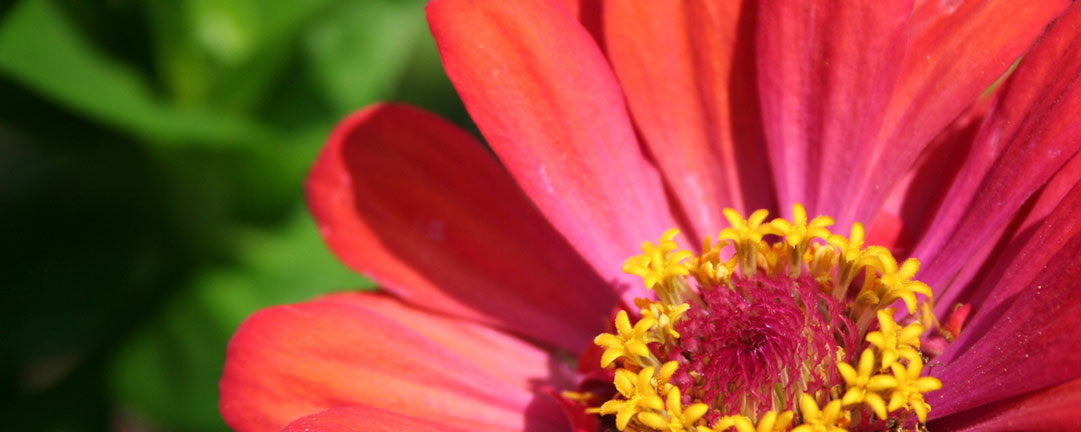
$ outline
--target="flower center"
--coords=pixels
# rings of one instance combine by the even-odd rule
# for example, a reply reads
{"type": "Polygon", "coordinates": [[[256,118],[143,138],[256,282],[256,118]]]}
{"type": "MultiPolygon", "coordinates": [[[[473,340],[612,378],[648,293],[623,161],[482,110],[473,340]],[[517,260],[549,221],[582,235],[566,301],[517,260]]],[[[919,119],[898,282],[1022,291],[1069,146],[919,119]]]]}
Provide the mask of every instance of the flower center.
{"type": "Polygon", "coordinates": [[[676,248],[677,229],[666,231],[657,243],[644,242],[641,255],[628,259],[622,270],[642,277],[646,287],[656,293],[657,300],[637,299],[639,320],[632,325],[627,311],[620,311],[615,318],[615,333],[600,334],[594,342],[605,349],[600,366],[614,368],[615,397],[589,412],[614,415],[617,429],[716,432],[734,429],[739,432],[796,431],[876,430],[923,421],[930,409],[922,394],[942,387],[938,379],[922,376],[925,360],[918,350],[925,327],[915,313],[930,321],[929,307],[916,294],[930,300],[932,292],[927,285],[912,279],[920,264],[911,257],[899,266],[889,250],[876,246],[863,247],[864,227],[855,223],[848,238],[828,232],[833,220],[822,215],[808,222],[803,206],[795,204],[792,220],[776,219],[764,224],[768,212],[759,209],[746,219],[729,208],[724,213],[731,226],[721,231],[715,244],[707,236],[700,255],[676,248]],[[903,304],[907,313],[898,324],[894,304],[903,304]]]}

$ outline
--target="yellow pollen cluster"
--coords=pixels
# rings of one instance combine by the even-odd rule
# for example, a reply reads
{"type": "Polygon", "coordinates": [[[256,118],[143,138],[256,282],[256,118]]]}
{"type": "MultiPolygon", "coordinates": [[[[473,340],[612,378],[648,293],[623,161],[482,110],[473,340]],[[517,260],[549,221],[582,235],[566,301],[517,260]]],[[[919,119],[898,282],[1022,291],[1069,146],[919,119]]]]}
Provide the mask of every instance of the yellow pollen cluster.
{"type": "MultiPolygon", "coordinates": [[[[615,397],[588,411],[605,415],[615,414],[615,427],[622,431],[765,432],[831,432],[882,428],[914,422],[925,423],[930,408],[923,395],[942,387],[939,379],[923,376],[926,359],[920,354],[920,337],[926,329],[916,312],[929,310],[917,294],[930,301],[932,293],[927,285],[913,279],[920,263],[911,257],[899,265],[887,248],[864,245],[865,232],[862,224],[854,223],[847,238],[828,231],[835,221],[825,215],[809,219],[802,205],[794,204],[791,220],[778,218],[767,222],[768,211],[758,209],[745,219],[733,209],[723,210],[730,226],[719,232],[716,243],[706,236],[700,255],[679,248],[675,241],[678,229],[667,230],[656,243],[643,242],[640,255],[632,257],[623,264],[623,271],[641,277],[646,288],[654,292],[658,300],[636,299],[637,312],[618,311],[614,321],[615,332],[598,335],[594,342],[604,349],[600,367],[614,368],[615,397]],[[837,300],[856,330],[855,346],[838,345],[836,355],[829,355],[834,374],[809,371],[821,380],[830,375],[841,378],[815,391],[796,383],[783,383],[799,390],[798,400],[783,400],[773,406],[721,411],[715,400],[703,400],[700,392],[690,392],[671,381],[686,359],[673,360],[671,353],[680,353],[684,335],[677,329],[690,310],[708,311],[704,292],[717,289],[748,289],[736,282],[755,277],[814,280],[805,285],[837,300]],[[908,313],[896,322],[894,304],[903,304],[908,313]]],[[[684,370],[684,377],[700,383],[708,371],[684,370]]]]}

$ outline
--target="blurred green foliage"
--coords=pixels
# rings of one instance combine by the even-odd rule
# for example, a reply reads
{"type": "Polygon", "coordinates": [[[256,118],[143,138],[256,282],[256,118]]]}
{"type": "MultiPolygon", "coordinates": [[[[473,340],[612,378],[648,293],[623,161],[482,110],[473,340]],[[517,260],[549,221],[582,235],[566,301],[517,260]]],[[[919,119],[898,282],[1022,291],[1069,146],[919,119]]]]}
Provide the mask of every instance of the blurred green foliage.
{"type": "Polygon", "coordinates": [[[0,6],[0,245],[4,266],[0,304],[2,415],[8,430],[224,431],[217,409],[217,385],[228,337],[245,317],[260,307],[303,300],[334,290],[365,288],[371,284],[346,270],[327,252],[303,206],[302,181],[329,130],[344,115],[377,100],[401,100],[425,107],[467,126],[469,120],[441,70],[419,0],[153,0],[26,0],[0,6]]]}

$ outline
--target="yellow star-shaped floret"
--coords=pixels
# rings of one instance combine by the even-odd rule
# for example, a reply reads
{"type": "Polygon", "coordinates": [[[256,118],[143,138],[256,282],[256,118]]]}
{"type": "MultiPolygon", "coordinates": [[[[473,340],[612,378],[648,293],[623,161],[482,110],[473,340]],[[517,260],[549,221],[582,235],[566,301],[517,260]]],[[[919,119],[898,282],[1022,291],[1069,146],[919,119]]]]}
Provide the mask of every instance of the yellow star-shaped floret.
{"type": "Polygon", "coordinates": [[[891,367],[892,375],[879,375],[872,378],[868,385],[869,390],[880,392],[888,392],[889,398],[886,410],[893,411],[905,407],[914,412],[921,423],[926,421],[927,415],[931,408],[924,400],[923,394],[940,389],[942,385],[941,381],[933,377],[920,377],[924,364],[922,359],[917,359],[909,363],[907,368],[900,363],[893,363],[891,367]]]}
{"type": "Polygon", "coordinates": [[[841,411],[842,405],[840,400],[831,400],[824,408],[820,409],[816,401],[809,394],[803,393],[799,403],[800,410],[802,417],[802,424],[794,428],[792,432],[848,432],[843,425],[847,422],[846,413],[841,411]]]}
{"type": "Polygon", "coordinates": [[[800,204],[796,202],[793,206],[793,216],[791,221],[781,218],[773,219],[770,224],[780,235],[784,236],[784,240],[790,247],[805,250],[810,241],[815,238],[826,240],[832,235],[827,228],[835,223],[831,217],[821,215],[817,216],[808,223],[806,209],[800,204]]]}
{"type": "Polygon", "coordinates": [[[690,309],[690,305],[685,303],[684,304],[674,305],[639,298],[635,300],[635,304],[640,308],[640,312],[644,319],[648,318],[656,321],[656,333],[663,343],[673,343],[681,336],[675,329],[675,325],[682,316],[690,309]]]}
{"type": "Polygon", "coordinates": [[[656,244],[648,241],[643,242],[641,246],[642,254],[627,259],[621,267],[624,272],[642,277],[645,287],[652,290],[658,285],[662,284],[672,278],[689,274],[689,269],[681,262],[694,255],[691,251],[683,250],[675,251],[678,247],[673,239],[679,233],[678,229],[673,228],[664,232],[656,244]]]}
{"type": "Polygon", "coordinates": [[[875,293],[879,299],[879,305],[888,305],[899,299],[904,301],[909,313],[915,313],[917,306],[916,292],[930,298],[932,294],[930,288],[922,282],[912,280],[921,265],[916,258],[908,258],[899,268],[892,255],[888,253],[877,255],[878,263],[877,269],[881,273],[875,284],[875,293]]]}
{"type": "Polygon", "coordinates": [[[709,410],[708,404],[696,403],[684,408],[682,404],[681,392],[678,387],[673,386],[668,392],[665,403],[666,412],[662,413],[650,412],[643,412],[638,415],[638,420],[644,425],[657,430],[675,432],[696,431],[695,425],[709,410]]]}
{"type": "Polygon", "coordinates": [[[791,277],[797,277],[802,270],[802,258],[812,239],[817,238],[825,240],[831,235],[827,227],[834,224],[834,220],[827,216],[817,216],[808,223],[806,211],[800,203],[794,203],[792,222],[782,218],[773,219],[769,225],[774,228],[776,232],[784,237],[784,242],[789,248],[788,272],[791,277]]]}
{"type": "Polygon", "coordinates": [[[786,430],[795,417],[793,411],[784,411],[782,414],[775,411],[768,411],[759,418],[757,425],[748,417],[741,415],[735,415],[722,417],[717,420],[712,428],[707,428],[703,426],[699,427],[697,432],[726,432],[734,427],[737,432],[780,432],[786,430]]]}
{"type": "Polygon", "coordinates": [[[875,358],[873,350],[865,349],[861,354],[856,369],[844,362],[838,364],[838,369],[847,386],[847,390],[843,396],[841,402],[843,406],[864,403],[869,406],[880,419],[885,419],[887,414],[885,401],[876,393],[867,390],[867,386],[872,377],[875,367],[875,358]]]}
{"type": "Polygon", "coordinates": [[[916,322],[902,328],[895,322],[891,314],[891,309],[877,310],[877,316],[880,326],[879,330],[867,334],[866,340],[876,347],[882,356],[881,368],[888,368],[900,358],[905,358],[911,362],[921,358],[918,350],[920,343],[920,335],[924,332],[924,328],[920,323],[916,322]]]}
{"type": "Polygon", "coordinates": [[[743,219],[742,215],[734,209],[724,208],[723,213],[731,226],[723,229],[718,236],[718,241],[730,240],[736,249],[741,265],[740,269],[744,277],[748,277],[754,274],[756,270],[756,261],[759,246],[765,234],[775,233],[772,227],[763,223],[768,215],[768,210],[760,209],[752,213],[747,219],[743,219]]]}
{"type": "Polygon", "coordinates": [[[641,318],[632,328],[626,311],[618,311],[615,321],[617,334],[604,333],[599,335],[594,339],[594,343],[599,346],[605,348],[601,358],[601,367],[608,367],[612,362],[621,357],[627,358],[640,363],[645,359],[652,359],[651,364],[656,362],[648,346],[649,343],[658,341],[652,336],[652,331],[657,324],[657,320],[652,318],[641,318]]]}
{"type": "Polygon", "coordinates": [[[634,417],[645,410],[663,410],[665,406],[664,402],[658,394],[657,389],[653,382],[654,372],[654,367],[645,367],[637,374],[626,369],[618,369],[615,374],[614,383],[617,390],[625,399],[615,399],[605,402],[600,408],[600,414],[605,415],[616,413],[616,425],[619,430],[624,430],[634,417]]]}

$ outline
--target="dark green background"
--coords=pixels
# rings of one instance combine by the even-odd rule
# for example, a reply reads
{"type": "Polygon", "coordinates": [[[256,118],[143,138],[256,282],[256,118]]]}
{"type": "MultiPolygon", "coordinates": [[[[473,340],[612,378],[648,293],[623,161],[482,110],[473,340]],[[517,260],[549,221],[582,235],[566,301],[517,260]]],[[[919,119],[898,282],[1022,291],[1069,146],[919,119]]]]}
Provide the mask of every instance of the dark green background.
{"type": "Polygon", "coordinates": [[[377,100],[399,100],[423,106],[466,126],[469,122],[442,70],[424,20],[422,0],[149,0],[28,0],[0,4],[0,266],[0,363],[4,389],[0,415],[3,430],[224,431],[217,413],[216,387],[228,338],[242,319],[260,307],[303,300],[328,291],[368,287],[369,283],[345,269],[325,250],[303,205],[302,184],[309,166],[331,127],[344,115],[377,100]]]}

